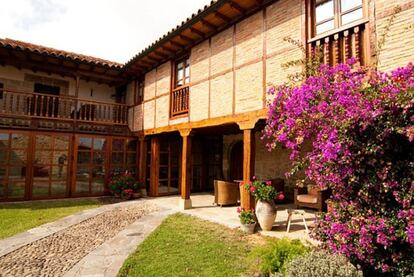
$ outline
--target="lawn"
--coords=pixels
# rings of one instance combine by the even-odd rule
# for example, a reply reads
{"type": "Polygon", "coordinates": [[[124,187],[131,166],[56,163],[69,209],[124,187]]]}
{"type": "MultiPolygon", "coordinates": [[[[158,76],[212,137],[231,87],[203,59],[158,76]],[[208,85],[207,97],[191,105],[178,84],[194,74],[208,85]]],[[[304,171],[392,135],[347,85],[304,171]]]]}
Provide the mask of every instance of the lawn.
{"type": "Polygon", "coordinates": [[[243,235],[238,231],[234,230],[190,216],[181,214],[176,214],[169,217],[139,246],[135,252],[128,257],[117,276],[235,276],[239,276],[249,270],[246,260],[248,254],[253,247],[258,244],[258,240],[262,240],[260,237],[243,235]]]}
{"type": "Polygon", "coordinates": [[[98,199],[83,199],[81,200],[67,200],[45,201],[25,203],[0,204],[0,239],[2,239],[16,234],[46,223],[51,222],[71,214],[84,210],[98,207],[102,204],[98,199]]]}

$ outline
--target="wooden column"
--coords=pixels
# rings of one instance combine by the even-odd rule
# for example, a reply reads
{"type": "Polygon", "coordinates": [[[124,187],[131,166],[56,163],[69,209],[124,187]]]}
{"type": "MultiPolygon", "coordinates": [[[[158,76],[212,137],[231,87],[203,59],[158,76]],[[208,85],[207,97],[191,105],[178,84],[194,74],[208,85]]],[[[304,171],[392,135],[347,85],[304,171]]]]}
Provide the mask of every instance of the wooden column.
{"type": "Polygon", "coordinates": [[[190,196],[190,191],[191,185],[190,181],[191,171],[191,136],[190,138],[191,129],[184,129],[179,131],[182,138],[182,152],[180,182],[181,191],[180,208],[184,209],[188,209],[192,207],[190,196]]]}
{"type": "Polygon", "coordinates": [[[145,140],[144,136],[140,136],[139,139],[139,147],[138,152],[139,150],[138,163],[138,181],[144,183],[145,183],[145,172],[146,168],[145,161],[146,153],[145,144],[145,140]]]}
{"type": "Polygon", "coordinates": [[[151,138],[151,160],[150,175],[150,179],[149,196],[156,196],[158,195],[159,175],[159,151],[160,147],[159,142],[159,138],[155,137],[151,138]]]}
{"type": "MultiPolygon", "coordinates": [[[[251,181],[255,171],[255,132],[254,127],[257,120],[252,120],[244,122],[239,122],[238,124],[241,130],[243,130],[243,182],[247,182],[251,181]]],[[[241,207],[245,209],[250,209],[255,207],[255,203],[254,198],[250,195],[249,191],[245,190],[243,186],[240,188],[241,192],[241,207]]]]}

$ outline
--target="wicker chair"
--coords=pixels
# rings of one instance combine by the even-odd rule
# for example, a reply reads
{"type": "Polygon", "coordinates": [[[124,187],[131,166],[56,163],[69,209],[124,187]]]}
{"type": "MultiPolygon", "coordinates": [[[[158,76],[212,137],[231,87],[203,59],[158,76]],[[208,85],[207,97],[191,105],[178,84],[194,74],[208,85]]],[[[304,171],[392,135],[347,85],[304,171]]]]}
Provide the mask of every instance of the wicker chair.
{"type": "Polygon", "coordinates": [[[233,205],[238,204],[240,197],[239,187],[238,183],[231,182],[218,180],[214,180],[214,194],[215,198],[214,200],[214,204],[219,205],[222,207],[224,205],[233,205]]]}
{"type": "Polygon", "coordinates": [[[316,209],[319,211],[326,211],[327,206],[325,201],[329,199],[331,192],[329,189],[324,190],[316,189],[318,188],[309,189],[305,187],[301,188],[299,187],[294,189],[294,203],[296,207],[305,207],[309,208],[316,209]]]}

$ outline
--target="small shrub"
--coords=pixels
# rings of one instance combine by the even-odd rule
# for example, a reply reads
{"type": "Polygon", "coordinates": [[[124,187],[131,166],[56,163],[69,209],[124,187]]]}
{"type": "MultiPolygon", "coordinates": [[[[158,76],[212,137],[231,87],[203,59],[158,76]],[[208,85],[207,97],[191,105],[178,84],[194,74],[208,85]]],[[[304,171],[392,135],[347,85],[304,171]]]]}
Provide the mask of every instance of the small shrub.
{"type": "Polygon", "coordinates": [[[325,251],[313,251],[306,255],[297,257],[287,264],[286,269],[286,277],[312,277],[316,276],[321,277],[356,277],[363,276],[362,272],[356,268],[343,256],[335,254],[333,255],[325,251]]]}
{"type": "Polygon", "coordinates": [[[126,171],[125,173],[112,176],[112,177],[109,183],[109,187],[112,194],[120,196],[126,198],[124,197],[129,198],[131,197],[133,193],[137,192],[141,189],[142,185],[141,183],[137,182],[135,178],[130,174],[126,171]]]}
{"type": "Polygon", "coordinates": [[[286,238],[270,242],[264,246],[256,248],[250,255],[249,258],[256,262],[255,270],[259,270],[262,275],[267,276],[278,276],[274,273],[280,273],[284,274],[286,268],[286,264],[292,260],[293,258],[304,254],[308,252],[308,248],[304,245],[298,240],[290,240],[286,238]]]}

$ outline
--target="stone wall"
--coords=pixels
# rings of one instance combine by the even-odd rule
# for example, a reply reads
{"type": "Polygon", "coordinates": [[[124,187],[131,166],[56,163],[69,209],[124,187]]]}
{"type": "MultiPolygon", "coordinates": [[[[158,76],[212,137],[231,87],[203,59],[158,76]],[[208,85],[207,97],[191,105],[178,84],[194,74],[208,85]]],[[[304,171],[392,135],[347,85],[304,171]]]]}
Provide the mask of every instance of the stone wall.
{"type": "Polygon", "coordinates": [[[396,0],[392,1],[386,0],[376,0],[374,8],[375,10],[375,17],[370,19],[375,21],[375,32],[378,41],[384,33],[390,17],[393,12],[393,8],[399,5],[401,8],[401,12],[396,15],[394,23],[391,26],[386,38],[385,44],[379,57],[379,69],[386,71],[393,69],[400,66],[405,66],[410,62],[414,62],[414,0],[396,0]]]}

